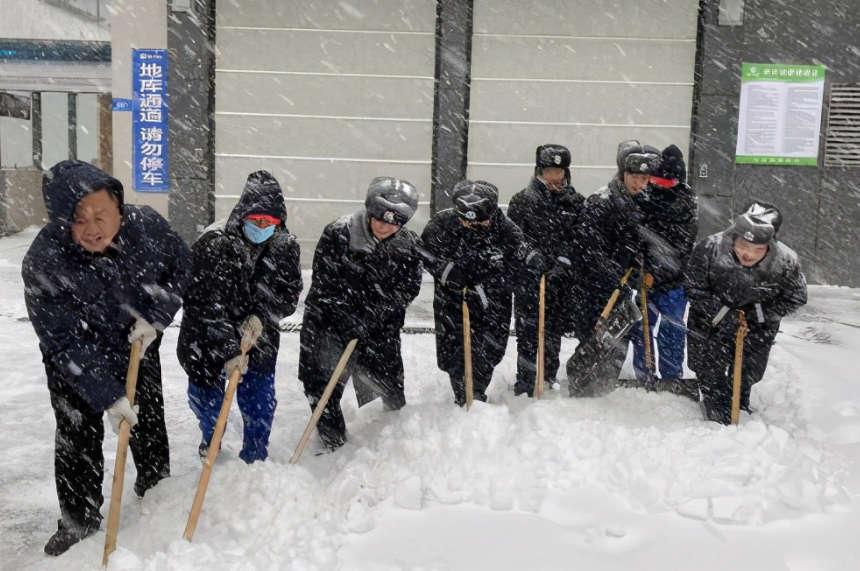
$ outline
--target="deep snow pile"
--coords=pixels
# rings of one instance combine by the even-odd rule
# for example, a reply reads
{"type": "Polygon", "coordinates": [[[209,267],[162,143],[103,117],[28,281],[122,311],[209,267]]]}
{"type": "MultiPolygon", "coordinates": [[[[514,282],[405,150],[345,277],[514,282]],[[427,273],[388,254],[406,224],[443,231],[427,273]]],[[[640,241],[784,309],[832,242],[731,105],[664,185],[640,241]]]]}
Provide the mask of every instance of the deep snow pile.
{"type": "MultiPolygon", "coordinates": [[[[390,522],[414,513],[410,525],[443,520],[445,529],[469,536],[507,514],[531,515],[560,529],[583,527],[579,536],[541,554],[565,569],[588,543],[604,556],[637,550],[649,524],[666,526],[665,545],[691,521],[754,535],[778,525],[803,530],[810,514],[822,514],[826,521],[860,523],[854,500],[860,479],[853,475],[860,441],[860,390],[843,374],[856,361],[851,348],[860,338],[853,323],[834,323],[848,302],[860,310],[859,292],[836,288],[812,288],[811,307],[785,323],[765,378],[753,392],[752,404],[761,411],[752,417],[742,412],[739,428],[702,422],[697,404],[682,397],[623,388],[602,399],[566,399],[566,386],[538,402],[512,395],[516,352],[514,338],[490,388],[490,404],[476,403],[468,413],[454,406],[447,377],[436,369],[433,335],[403,335],[408,407],[386,413],[378,400],[359,411],[350,388],[343,401],[351,441],[335,454],[315,456],[316,436],[297,466],[287,463],[311,414],[296,378],[298,334],[284,334],[278,369],[278,401],[269,462],[247,466],[238,459],[241,419],[235,406],[192,544],[181,539],[200,471],[195,449],[200,436],[185,397],[185,378],[174,356],[178,328],[169,328],[162,348],[166,408],[174,475],[139,500],[126,485],[118,550],[111,558],[110,570],[363,569],[376,557],[362,552],[361,543],[378,544],[377,526],[392,532],[390,522]],[[584,493],[613,500],[592,514],[619,510],[647,519],[637,530],[615,524],[583,524],[584,493]],[[841,394],[822,393],[823,387],[840,388],[841,394]],[[606,541],[627,547],[610,550],[606,541]]],[[[24,313],[18,263],[33,233],[0,240],[0,341],[5,353],[17,356],[6,368],[7,382],[0,385],[0,455],[4,462],[0,477],[0,544],[11,569],[95,569],[100,565],[104,530],[55,560],[40,553],[58,517],[52,470],[53,420],[36,340],[24,313]]],[[[377,569],[463,569],[476,567],[426,561],[419,547],[393,542],[385,554],[398,562],[377,569]]],[[[782,558],[783,567],[796,571],[831,569],[806,553],[782,558]]],[[[105,446],[107,472],[104,493],[109,498],[116,438],[109,433],[105,446]]],[[[853,542],[832,556],[839,563],[860,560],[853,542]]],[[[494,551],[518,553],[524,546],[483,544],[494,551]]],[[[426,286],[416,309],[426,311],[431,298],[426,286]]],[[[724,568],[713,556],[699,569],[724,568]]],[[[590,569],[615,569],[612,557],[590,569]]],[[[564,339],[562,355],[570,355],[575,342],[564,339]]],[[[133,482],[134,468],[130,462],[125,482],[133,482]]]]}

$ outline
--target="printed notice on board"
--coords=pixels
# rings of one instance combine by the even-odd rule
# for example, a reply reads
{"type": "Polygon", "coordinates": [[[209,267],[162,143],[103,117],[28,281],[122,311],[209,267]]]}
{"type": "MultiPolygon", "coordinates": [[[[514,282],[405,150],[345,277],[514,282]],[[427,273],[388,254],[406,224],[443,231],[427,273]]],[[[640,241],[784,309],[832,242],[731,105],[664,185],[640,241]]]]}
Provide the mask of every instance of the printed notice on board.
{"type": "Polygon", "coordinates": [[[821,66],[743,63],[736,156],[736,163],[793,166],[817,166],[823,100],[825,67],[821,66]]]}
{"type": "Polygon", "coordinates": [[[134,190],[142,192],[168,192],[170,187],[168,175],[168,110],[167,99],[168,55],[166,49],[134,49],[132,56],[132,90],[133,186],[134,190]]]}

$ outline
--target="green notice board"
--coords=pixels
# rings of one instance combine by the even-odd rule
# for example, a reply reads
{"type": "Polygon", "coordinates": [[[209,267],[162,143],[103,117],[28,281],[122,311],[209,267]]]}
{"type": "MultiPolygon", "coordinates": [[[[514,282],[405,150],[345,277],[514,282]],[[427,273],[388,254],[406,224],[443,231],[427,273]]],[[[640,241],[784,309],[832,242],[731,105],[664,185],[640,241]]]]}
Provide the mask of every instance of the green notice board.
{"type": "Polygon", "coordinates": [[[817,166],[824,91],[825,66],[749,63],[743,63],[736,151],[736,163],[793,166],[817,166]]]}

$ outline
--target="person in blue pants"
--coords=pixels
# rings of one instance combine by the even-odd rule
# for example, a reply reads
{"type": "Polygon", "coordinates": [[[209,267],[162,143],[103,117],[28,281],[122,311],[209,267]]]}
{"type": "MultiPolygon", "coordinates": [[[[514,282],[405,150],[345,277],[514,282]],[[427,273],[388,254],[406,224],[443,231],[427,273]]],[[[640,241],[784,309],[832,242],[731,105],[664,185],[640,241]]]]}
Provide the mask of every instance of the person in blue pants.
{"type": "MultiPolygon", "coordinates": [[[[640,249],[646,275],[640,282],[647,286],[649,339],[652,359],[650,372],[646,360],[645,336],[640,321],[631,331],[630,336],[634,349],[634,369],[638,381],[649,381],[651,388],[693,396],[694,383],[683,380],[683,365],[686,336],[684,319],[687,303],[684,286],[684,269],[692,251],[698,230],[698,210],[696,196],[686,182],[686,168],[681,151],[673,144],[662,151],[660,161],[652,169],[648,188],[634,199],[643,214],[640,232],[643,241],[640,249]],[[659,317],[656,339],[653,333],[659,317]]],[[[641,297],[637,296],[637,304],[641,306],[641,297]]]]}
{"type": "Polygon", "coordinates": [[[188,393],[189,405],[199,421],[201,440],[198,451],[201,457],[206,456],[224,398],[227,379],[237,368],[243,374],[236,394],[244,425],[243,445],[239,457],[249,464],[267,459],[269,438],[277,402],[275,395],[275,368],[280,341],[279,322],[294,312],[302,289],[299,244],[286,227],[287,212],[280,185],[267,171],[258,171],[250,175],[237,204],[226,221],[209,228],[195,242],[192,248],[192,269],[190,283],[183,298],[183,318],[177,348],[177,356],[189,378],[188,393]],[[251,350],[242,352],[243,345],[251,350]]]}

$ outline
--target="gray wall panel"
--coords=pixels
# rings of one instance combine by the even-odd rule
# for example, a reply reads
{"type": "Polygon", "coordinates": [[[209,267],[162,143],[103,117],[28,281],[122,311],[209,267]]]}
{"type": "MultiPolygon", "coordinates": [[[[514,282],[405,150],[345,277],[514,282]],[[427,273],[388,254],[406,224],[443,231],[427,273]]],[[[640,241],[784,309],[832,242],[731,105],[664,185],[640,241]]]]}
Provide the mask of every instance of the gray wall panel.
{"type": "MultiPolygon", "coordinates": [[[[475,11],[469,146],[469,172],[483,173],[491,180],[504,178],[508,168],[534,164],[534,147],[551,141],[571,148],[574,186],[587,195],[606,183],[614,172],[616,147],[622,140],[635,139],[662,148],[673,142],[687,153],[692,110],[698,2],[691,0],[645,0],[634,3],[606,0],[538,0],[527,2],[475,0],[475,11]]],[[[505,182],[500,185],[503,194],[523,187],[523,181],[510,186],[505,182]]]]}
{"type": "Polygon", "coordinates": [[[218,112],[270,114],[307,115],[412,119],[427,119],[432,116],[433,94],[433,80],[388,78],[352,77],[218,72],[218,112]]]}
{"type": "Polygon", "coordinates": [[[217,196],[230,200],[234,204],[244,185],[248,174],[261,169],[271,172],[279,182],[286,198],[350,200],[363,201],[370,181],[377,176],[389,175],[407,180],[414,184],[420,193],[420,201],[429,201],[430,185],[428,162],[404,163],[389,161],[370,162],[366,161],[295,159],[240,157],[221,157],[219,161],[220,167],[217,174],[216,189],[217,196]]]}
{"type": "Polygon", "coordinates": [[[662,38],[695,38],[698,2],[693,0],[533,0],[526,2],[519,0],[475,0],[475,33],[511,34],[516,35],[533,34],[592,37],[596,36],[662,38]]]}
{"type": "Polygon", "coordinates": [[[540,144],[550,142],[562,144],[571,149],[573,167],[588,166],[614,167],[617,147],[622,140],[633,139],[662,148],[674,143],[685,152],[689,145],[689,128],[684,127],[659,129],[628,126],[611,127],[591,126],[558,126],[472,123],[470,127],[470,164],[481,163],[517,163],[534,166],[535,148],[540,144]]]}
{"type": "Polygon", "coordinates": [[[691,85],[695,51],[695,40],[650,40],[619,38],[576,38],[554,37],[476,36],[473,40],[473,78],[504,78],[565,80],[619,80],[651,82],[681,83],[691,85]]]}
{"type": "Polygon", "coordinates": [[[433,33],[359,33],[307,30],[254,30],[225,28],[218,31],[219,60],[218,70],[257,70],[312,73],[394,75],[428,77],[433,77],[434,37],[433,33]]]}
{"type": "Polygon", "coordinates": [[[472,79],[471,121],[518,121],[554,123],[585,123],[639,125],[682,125],[689,129],[692,103],[693,86],[680,86],[624,84],[489,81],[472,79]]]}
{"type": "Polygon", "coordinates": [[[426,0],[391,0],[367,2],[332,2],[328,0],[234,0],[218,3],[218,26],[284,27],[327,29],[374,30],[435,31],[436,2],[426,0]]]}
{"type": "Polygon", "coordinates": [[[432,122],[404,122],[339,120],[323,118],[290,118],[220,115],[218,119],[218,138],[216,148],[216,155],[228,154],[271,156],[338,158],[359,158],[375,160],[402,160],[425,161],[429,164],[432,130],[432,122]]]}

